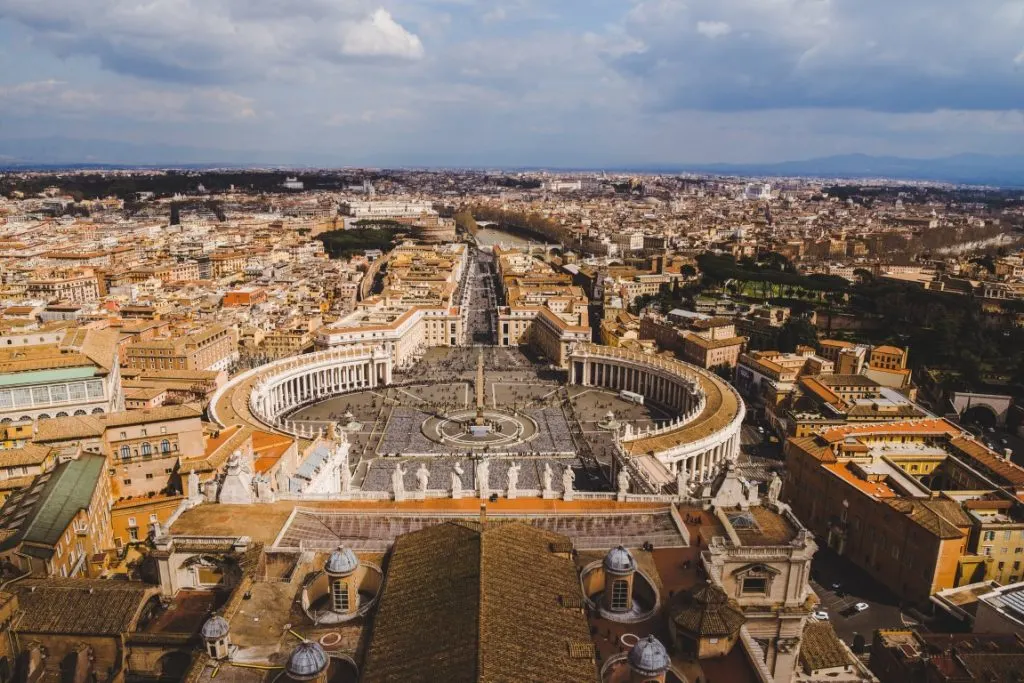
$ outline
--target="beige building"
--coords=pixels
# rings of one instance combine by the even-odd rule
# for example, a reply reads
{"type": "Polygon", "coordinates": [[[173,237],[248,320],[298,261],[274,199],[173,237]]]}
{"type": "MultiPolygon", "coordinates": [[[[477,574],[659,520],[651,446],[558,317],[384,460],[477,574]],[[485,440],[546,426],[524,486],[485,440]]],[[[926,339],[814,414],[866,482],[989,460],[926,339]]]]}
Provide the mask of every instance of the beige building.
{"type": "Polygon", "coordinates": [[[175,335],[165,338],[133,343],[127,348],[125,362],[128,367],[141,369],[166,370],[224,370],[238,359],[237,333],[234,329],[223,325],[213,325],[180,335],[175,335]]]}

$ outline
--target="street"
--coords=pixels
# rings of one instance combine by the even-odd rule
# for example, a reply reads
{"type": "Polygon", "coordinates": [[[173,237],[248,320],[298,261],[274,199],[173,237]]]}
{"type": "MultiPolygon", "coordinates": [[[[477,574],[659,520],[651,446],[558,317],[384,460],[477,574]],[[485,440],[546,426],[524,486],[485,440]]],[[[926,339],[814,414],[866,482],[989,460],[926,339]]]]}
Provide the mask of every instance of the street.
{"type": "Polygon", "coordinates": [[[819,539],[820,548],[812,562],[812,575],[811,586],[822,602],[819,610],[826,611],[838,636],[852,647],[856,635],[861,634],[869,646],[875,629],[903,628],[918,623],[900,609],[897,598],[846,559],[837,555],[819,539]],[[865,602],[869,608],[859,612],[853,609],[854,604],[865,602]],[[838,589],[831,588],[835,584],[840,584],[838,589]]]}

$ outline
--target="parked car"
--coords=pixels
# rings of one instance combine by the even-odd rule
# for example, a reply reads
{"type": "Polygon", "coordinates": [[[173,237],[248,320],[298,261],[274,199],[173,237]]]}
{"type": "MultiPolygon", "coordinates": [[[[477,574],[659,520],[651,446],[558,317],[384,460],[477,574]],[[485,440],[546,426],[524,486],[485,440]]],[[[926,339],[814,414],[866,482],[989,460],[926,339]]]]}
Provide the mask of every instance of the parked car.
{"type": "Polygon", "coordinates": [[[815,611],[812,615],[816,620],[821,621],[829,621],[829,616],[827,612],[823,610],[815,611]]]}
{"type": "Polygon", "coordinates": [[[863,602],[859,602],[854,605],[854,609],[858,612],[862,612],[868,609],[869,607],[868,603],[863,602]]]}

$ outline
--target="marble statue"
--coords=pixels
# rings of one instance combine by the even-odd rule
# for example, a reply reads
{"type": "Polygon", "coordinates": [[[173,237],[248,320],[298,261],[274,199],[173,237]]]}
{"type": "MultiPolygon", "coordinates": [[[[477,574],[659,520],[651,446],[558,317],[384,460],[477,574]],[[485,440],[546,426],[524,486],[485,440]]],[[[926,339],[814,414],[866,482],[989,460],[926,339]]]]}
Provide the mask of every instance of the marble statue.
{"type": "Polygon", "coordinates": [[[573,491],[573,485],[575,478],[575,474],[573,470],[570,466],[566,466],[563,471],[562,480],[563,488],[563,492],[571,495],[573,491]]]}
{"type": "Polygon", "coordinates": [[[406,473],[406,470],[402,468],[400,464],[396,464],[392,476],[392,486],[396,501],[404,498],[405,489],[404,484],[404,477],[406,473]]]}
{"type": "Polygon", "coordinates": [[[623,495],[628,493],[630,482],[630,476],[625,467],[622,467],[618,474],[618,492],[623,495]]]}
{"type": "Polygon", "coordinates": [[[341,485],[341,492],[348,493],[351,491],[351,473],[346,462],[342,462],[340,467],[341,485]]]}
{"type": "Polygon", "coordinates": [[[676,478],[677,484],[677,493],[680,497],[688,495],[689,491],[689,473],[685,462],[681,466],[676,478]]]}
{"type": "Polygon", "coordinates": [[[453,498],[458,498],[461,496],[462,488],[462,480],[461,478],[464,472],[460,462],[457,461],[455,464],[451,473],[451,486],[453,498]]]}
{"type": "Polygon", "coordinates": [[[485,459],[481,459],[477,466],[477,482],[481,499],[489,496],[489,462],[485,459]]]}
{"type": "Polygon", "coordinates": [[[782,481],[777,472],[773,472],[771,479],[769,481],[767,496],[768,502],[772,505],[777,505],[782,486],[782,481]]]}
{"type": "Polygon", "coordinates": [[[507,492],[509,498],[514,498],[516,494],[517,490],[519,476],[520,466],[513,461],[508,470],[507,475],[507,492]]]}
{"type": "Polygon", "coordinates": [[[416,477],[419,485],[419,492],[426,492],[429,481],[429,471],[425,464],[421,464],[416,473],[416,477]]]}
{"type": "Polygon", "coordinates": [[[551,493],[552,489],[553,471],[549,463],[545,463],[542,476],[543,488],[543,493],[551,493]]]}

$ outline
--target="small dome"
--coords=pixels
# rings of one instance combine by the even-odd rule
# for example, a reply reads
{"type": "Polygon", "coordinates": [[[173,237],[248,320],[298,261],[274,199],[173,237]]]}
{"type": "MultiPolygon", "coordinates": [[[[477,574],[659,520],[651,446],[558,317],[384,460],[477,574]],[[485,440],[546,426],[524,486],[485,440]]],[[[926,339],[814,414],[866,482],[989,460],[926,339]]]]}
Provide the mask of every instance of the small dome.
{"type": "Polygon", "coordinates": [[[662,643],[652,635],[648,635],[647,637],[639,640],[631,649],[628,655],[628,661],[631,668],[645,676],[657,676],[667,671],[671,664],[668,653],[662,643]]]}
{"type": "Polygon", "coordinates": [[[228,634],[229,626],[228,622],[221,615],[214,615],[205,622],[201,628],[201,634],[203,638],[210,640],[214,640],[222,638],[228,634]]]}
{"type": "Polygon", "coordinates": [[[359,562],[354,552],[350,549],[342,546],[331,553],[324,566],[324,571],[330,574],[339,575],[346,575],[355,571],[359,567],[359,562]]]}
{"type": "Polygon", "coordinates": [[[631,553],[624,546],[620,545],[615,548],[611,549],[604,558],[603,565],[606,570],[613,573],[627,573],[636,571],[636,563],[631,553]]]}
{"type": "Polygon", "coordinates": [[[328,656],[318,643],[311,641],[302,641],[292,652],[287,661],[286,672],[291,678],[299,680],[309,680],[323,672],[328,666],[328,656]]]}

